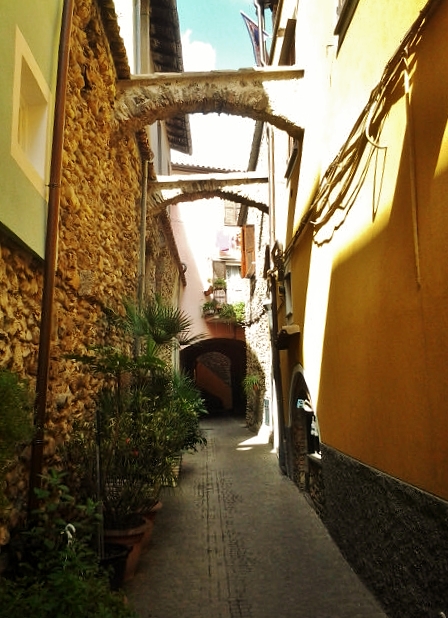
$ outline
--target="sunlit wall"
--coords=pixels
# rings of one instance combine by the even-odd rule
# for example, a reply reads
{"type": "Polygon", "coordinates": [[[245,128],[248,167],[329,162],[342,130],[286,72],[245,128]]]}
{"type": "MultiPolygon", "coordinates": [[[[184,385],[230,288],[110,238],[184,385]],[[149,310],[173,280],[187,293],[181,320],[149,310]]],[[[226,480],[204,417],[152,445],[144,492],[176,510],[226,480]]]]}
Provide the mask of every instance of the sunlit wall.
{"type": "MultiPolygon", "coordinates": [[[[339,210],[323,225],[308,224],[314,234],[308,241],[310,261],[298,259],[305,246],[295,247],[290,261],[295,271],[306,270],[292,279],[294,315],[304,316],[301,352],[307,380],[318,414],[322,441],[343,453],[402,480],[441,497],[448,498],[448,450],[446,443],[448,420],[444,407],[448,397],[448,382],[444,376],[448,358],[448,306],[446,246],[447,216],[447,173],[448,59],[443,52],[448,24],[448,5],[441,1],[434,17],[428,22],[410,60],[409,72],[411,87],[408,109],[402,80],[386,95],[387,102],[377,147],[372,146],[370,159],[363,161],[339,210]]],[[[313,96],[313,81],[320,84],[316,95],[320,94],[327,74],[326,115],[310,115],[305,137],[297,203],[291,205],[297,214],[295,229],[306,207],[311,204],[319,159],[322,174],[344,143],[403,36],[417,18],[425,3],[421,1],[400,2],[360,0],[343,42],[333,53],[330,64],[315,52],[316,67],[308,66],[308,73],[315,71],[307,95],[313,96]],[[306,139],[309,134],[318,136],[312,144],[306,139]]],[[[302,2],[297,13],[297,64],[314,45],[309,12],[324,10],[328,3],[302,2]]],[[[292,238],[285,237],[285,247],[292,238]]]]}

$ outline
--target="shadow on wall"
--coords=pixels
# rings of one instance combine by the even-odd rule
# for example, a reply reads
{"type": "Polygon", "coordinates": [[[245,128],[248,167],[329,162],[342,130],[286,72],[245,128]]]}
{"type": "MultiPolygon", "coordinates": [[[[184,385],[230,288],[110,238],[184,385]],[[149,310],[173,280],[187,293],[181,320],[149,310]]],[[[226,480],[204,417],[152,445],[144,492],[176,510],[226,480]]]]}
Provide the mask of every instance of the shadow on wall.
{"type": "Polygon", "coordinates": [[[257,432],[260,428],[263,422],[264,406],[264,399],[266,388],[265,373],[261,365],[255,352],[247,348],[247,357],[246,370],[245,374],[242,378],[240,386],[245,399],[246,423],[249,429],[257,432]]]}

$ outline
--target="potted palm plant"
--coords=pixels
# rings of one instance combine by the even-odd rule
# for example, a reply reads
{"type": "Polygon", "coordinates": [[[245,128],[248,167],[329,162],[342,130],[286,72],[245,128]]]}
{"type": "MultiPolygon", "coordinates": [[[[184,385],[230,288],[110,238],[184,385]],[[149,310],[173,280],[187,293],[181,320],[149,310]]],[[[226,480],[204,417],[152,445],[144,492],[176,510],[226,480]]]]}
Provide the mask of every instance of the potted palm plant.
{"type": "Polygon", "coordinates": [[[140,308],[129,302],[125,304],[125,317],[107,311],[108,323],[120,334],[115,340],[123,342],[121,348],[103,346],[92,349],[88,355],[73,357],[103,377],[105,386],[98,395],[95,427],[96,431],[96,456],[99,498],[101,502],[104,522],[105,538],[134,545],[128,560],[131,564],[127,578],[132,577],[140,550],[139,545],[144,533],[142,514],[149,511],[157,501],[160,487],[173,482],[172,460],[175,455],[185,444],[196,444],[200,439],[198,425],[194,434],[191,418],[187,429],[181,430],[180,418],[186,418],[179,411],[179,397],[173,372],[162,358],[164,347],[172,344],[179,345],[189,341],[188,333],[190,321],[183,313],[166,305],[156,298],[140,308]],[[126,527],[131,530],[133,539],[123,540],[118,538],[118,531],[126,527]]]}
{"type": "MultiPolygon", "coordinates": [[[[160,447],[155,440],[154,419],[150,408],[156,403],[150,392],[150,386],[155,374],[165,369],[165,363],[157,356],[155,343],[148,341],[138,356],[122,350],[106,346],[95,348],[85,356],[75,357],[104,378],[105,385],[98,395],[96,413],[90,428],[90,456],[96,467],[98,498],[102,506],[103,524],[103,538],[106,543],[119,543],[132,547],[127,563],[125,581],[133,577],[138,563],[146,524],[145,520],[139,511],[155,503],[154,487],[160,484],[159,478],[165,474],[169,466],[160,456],[160,447]]],[[[78,467],[87,470],[85,456],[78,467]]],[[[84,479],[81,485],[88,487],[89,479],[84,479]]],[[[89,490],[95,491],[92,485],[89,490]]]]}

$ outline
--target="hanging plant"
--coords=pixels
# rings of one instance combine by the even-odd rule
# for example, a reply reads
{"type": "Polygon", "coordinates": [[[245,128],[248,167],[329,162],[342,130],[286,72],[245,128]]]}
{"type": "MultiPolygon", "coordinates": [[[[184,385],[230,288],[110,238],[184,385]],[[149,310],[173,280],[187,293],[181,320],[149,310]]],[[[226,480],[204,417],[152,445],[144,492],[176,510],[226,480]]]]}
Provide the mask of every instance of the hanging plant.
{"type": "Polygon", "coordinates": [[[263,387],[264,381],[262,377],[258,375],[246,375],[242,382],[243,391],[248,397],[252,395],[263,387]]]}

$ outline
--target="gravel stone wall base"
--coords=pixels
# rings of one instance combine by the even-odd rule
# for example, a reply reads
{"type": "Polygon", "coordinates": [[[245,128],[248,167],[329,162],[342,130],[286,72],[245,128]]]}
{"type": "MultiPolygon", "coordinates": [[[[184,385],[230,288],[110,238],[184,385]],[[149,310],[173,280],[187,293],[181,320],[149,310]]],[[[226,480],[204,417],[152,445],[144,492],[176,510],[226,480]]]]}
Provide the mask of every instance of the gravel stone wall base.
{"type": "Polygon", "coordinates": [[[391,618],[415,618],[448,616],[448,503],[358,462],[327,446],[322,444],[322,458],[325,493],[325,522],[332,536],[351,565],[380,601],[391,618]]]}

